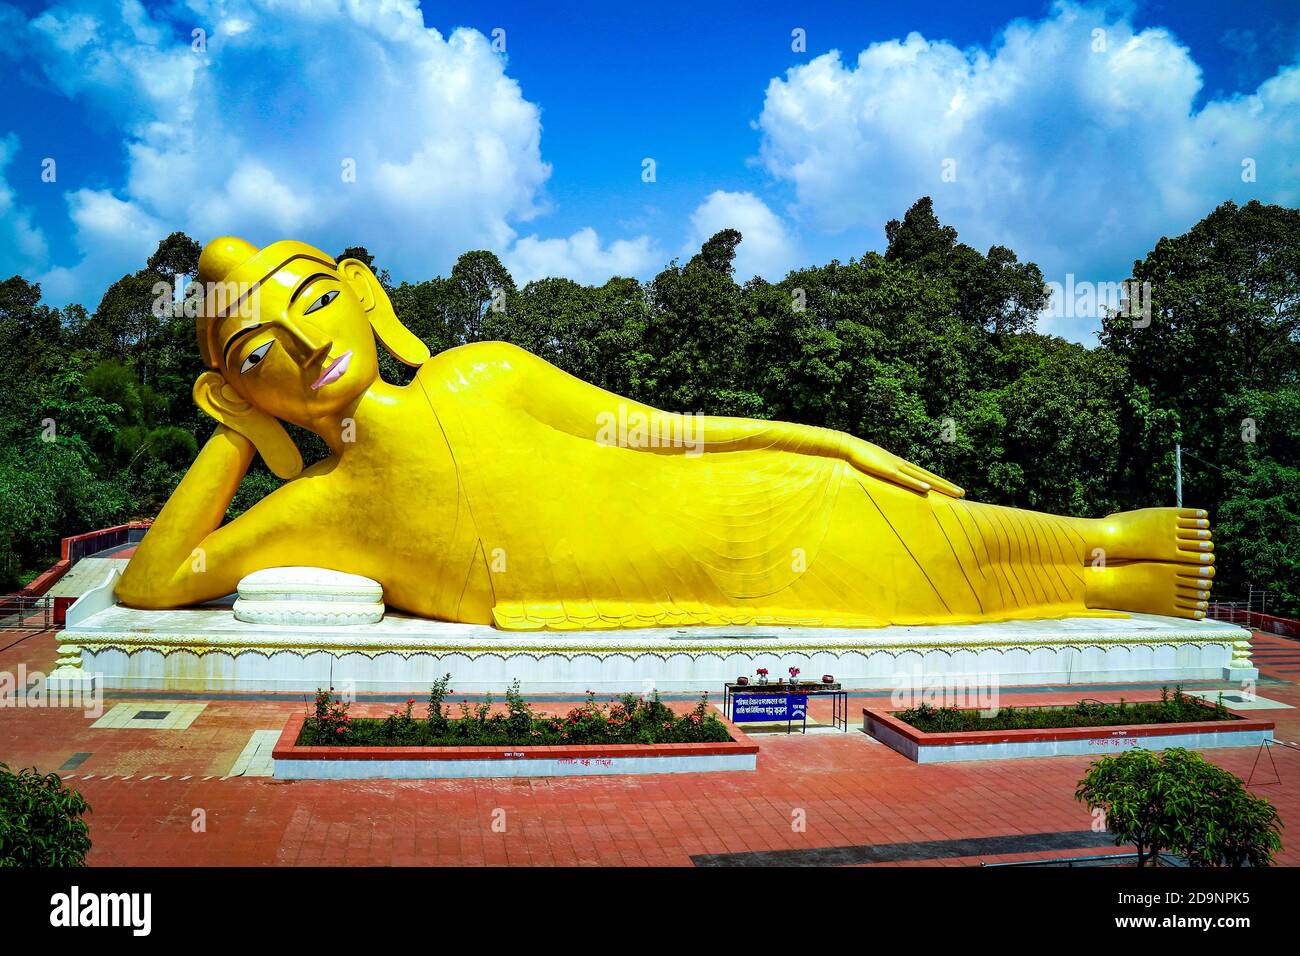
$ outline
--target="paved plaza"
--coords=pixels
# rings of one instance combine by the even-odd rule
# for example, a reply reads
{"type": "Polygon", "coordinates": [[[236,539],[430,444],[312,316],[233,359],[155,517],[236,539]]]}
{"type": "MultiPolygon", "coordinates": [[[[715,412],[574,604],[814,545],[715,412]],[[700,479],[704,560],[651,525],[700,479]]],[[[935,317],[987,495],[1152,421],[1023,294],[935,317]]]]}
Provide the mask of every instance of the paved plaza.
{"type": "MultiPolygon", "coordinates": [[[[287,718],[308,706],[302,694],[176,694],[109,691],[99,716],[57,707],[0,707],[0,762],[57,772],[90,802],[91,865],[634,865],[970,865],[1126,851],[1092,830],[1090,812],[1072,796],[1090,757],[1060,757],[919,766],[860,732],[861,707],[888,702],[887,693],[851,695],[849,733],[818,727],[806,735],[760,733],[757,772],[600,777],[409,781],[277,781],[270,776],[270,749],[287,718]]],[[[1267,754],[1253,748],[1205,751],[1205,756],[1249,781],[1250,791],[1275,803],[1287,827],[1277,864],[1300,865],[1300,752],[1275,745],[1267,754]]],[[[1275,721],[1278,741],[1300,741],[1300,643],[1256,633],[1253,653],[1262,673],[1251,715],[1275,721]]],[[[0,632],[0,672],[50,672],[56,659],[54,633],[0,632]]],[[[1084,696],[1106,701],[1152,696],[1157,685],[1020,688],[1002,694],[1001,704],[1072,703],[1084,696]]],[[[404,700],[363,695],[351,712],[362,716],[391,714],[404,700]]],[[[536,709],[563,713],[576,703],[573,697],[535,697],[536,709]]],[[[811,719],[830,724],[830,702],[813,700],[811,719]]],[[[1241,693],[1236,685],[1197,683],[1187,690],[1241,693]]],[[[685,711],[696,698],[673,694],[667,702],[685,711]]]]}

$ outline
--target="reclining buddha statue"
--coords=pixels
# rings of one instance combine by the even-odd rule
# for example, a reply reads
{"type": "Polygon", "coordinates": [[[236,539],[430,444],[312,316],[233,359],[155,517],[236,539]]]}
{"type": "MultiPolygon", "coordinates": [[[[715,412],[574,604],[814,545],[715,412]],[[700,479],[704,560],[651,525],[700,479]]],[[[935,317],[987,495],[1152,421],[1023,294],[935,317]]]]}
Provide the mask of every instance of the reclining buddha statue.
{"type": "Polygon", "coordinates": [[[336,260],[307,244],[284,240],[261,249],[227,236],[204,248],[198,275],[206,296],[196,326],[205,369],[192,390],[197,405],[219,423],[138,548],[116,589],[121,603],[142,609],[194,605],[229,594],[251,571],[286,566],[315,566],[379,581],[388,606],[415,616],[516,630],[577,630],[689,625],[791,625],[837,627],[959,623],[1142,613],[1202,618],[1213,573],[1213,549],[1205,511],[1157,507],[1090,520],[969,502],[961,488],[868,442],[829,429],[779,422],[667,413],[586,384],[510,343],[477,341],[435,355],[399,321],[376,275],[358,259],[336,260]],[[232,521],[222,520],[256,452],[285,483],[232,521]],[[307,469],[282,421],[321,435],[332,454],[307,469]],[[404,387],[379,376],[376,340],[416,373],[404,387]]]}

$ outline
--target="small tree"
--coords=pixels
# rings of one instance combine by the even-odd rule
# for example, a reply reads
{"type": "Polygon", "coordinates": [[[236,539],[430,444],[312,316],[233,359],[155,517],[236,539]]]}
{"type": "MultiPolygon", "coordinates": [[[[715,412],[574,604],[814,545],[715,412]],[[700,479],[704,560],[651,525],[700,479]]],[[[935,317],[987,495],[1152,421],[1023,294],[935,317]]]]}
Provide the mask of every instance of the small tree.
{"type": "Polygon", "coordinates": [[[444,736],[447,732],[449,724],[448,708],[444,706],[446,695],[455,691],[450,691],[448,686],[452,676],[448,673],[432,682],[429,698],[427,713],[430,735],[434,737],[444,736]]]}
{"type": "Polygon", "coordinates": [[[1134,843],[1140,867],[1166,849],[1181,854],[1194,866],[1267,866],[1281,845],[1279,813],[1268,801],[1247,792],[1239,778],[1187,749],[1174,748],[1156,753],[1141,748],[1094,762],[1079,784],[1075,796],[1093,810],[1104,809],[1107,827],[1115,836],[1116,844],[1134,843]]]}
{"type": "Polygon", "coordinates": [[[13,773],[6,764],[0,763],[0,867],[64,867],[83,866],[85,856],[91,847],[87,823],[81,816],[91,810],[81,793],[64,785],[55,773],[43,775],[30,768],[13,773]]]}
{"type": "Polygon", "coordinates": [[[1271,864],[1273,856],[1282,846],[1280,817],[1275,807],[1265,799],[1248,792],[1237,776],[1192,754],[1206,769],[1198,776],[1202,812],[1179,846],[1180,853],[1194,866],[1263,867],[1271,864]]]}

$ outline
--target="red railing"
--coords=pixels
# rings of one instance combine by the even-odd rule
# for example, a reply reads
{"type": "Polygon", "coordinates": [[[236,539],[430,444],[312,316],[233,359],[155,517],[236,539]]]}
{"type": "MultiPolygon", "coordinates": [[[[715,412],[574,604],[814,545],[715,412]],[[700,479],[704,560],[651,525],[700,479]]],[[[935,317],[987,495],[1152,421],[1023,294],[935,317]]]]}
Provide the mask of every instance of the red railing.
{"type": "Polygon", "coordinates": [[[61,557],[75,564],[80,558],[129,543],[132,530],[147,530],[152,522],[134,522],[64,538],[62,538],[61,557]]]}
{"type": "Polygon", "coordinates": [[[61,559],[18,592],[18,596],[31,597],[43,596],[81,558],[98,552],[129,543],[133,532],[147,530],[152,522],[134,522],[63,538],[61,545],[61,559]]]}
{"type": "Polygon", "coordinates": [[[1210,602],[1207,616],[1211,619],[1223,621],[1247,628],[1294,639],[1300,640],[1300,621],[1276,616],[1250,609],[1245,602],[1210,602]]]}

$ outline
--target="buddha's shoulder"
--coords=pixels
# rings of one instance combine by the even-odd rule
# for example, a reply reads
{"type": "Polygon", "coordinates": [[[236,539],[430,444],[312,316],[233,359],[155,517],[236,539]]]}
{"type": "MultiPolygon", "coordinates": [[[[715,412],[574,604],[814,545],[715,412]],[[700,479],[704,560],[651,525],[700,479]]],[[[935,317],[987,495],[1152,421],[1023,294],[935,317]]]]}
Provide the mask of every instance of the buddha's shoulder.
{"type": "Polygon", "coordinates": [[[484,341],[471,343],[448,349],[433,356],[420,367],[416,377],[423,385],[450,389],[454,391],[472,388],[490,389],[508,386],[517,380],[522,373],[548,370],[554,367],[524,349],[504,341],[484,341]]]}

